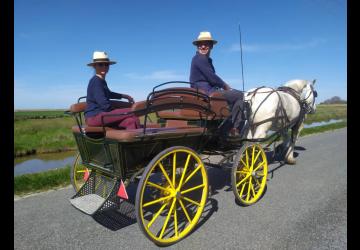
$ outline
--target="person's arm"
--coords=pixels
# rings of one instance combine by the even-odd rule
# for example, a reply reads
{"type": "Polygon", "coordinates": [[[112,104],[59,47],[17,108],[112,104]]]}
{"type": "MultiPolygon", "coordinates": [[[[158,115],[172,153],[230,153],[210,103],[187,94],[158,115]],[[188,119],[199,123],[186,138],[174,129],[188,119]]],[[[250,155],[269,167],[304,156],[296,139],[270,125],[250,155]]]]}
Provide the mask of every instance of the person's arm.
{"type": "Polygon", "coordinates": [[[126,94],[122,94],[114,92],[111,92],[110,90],[110,98],[113,99],[120,99],[124,98],[125,99],[129,99],[127,100],[131,103],[134,103],[134,99],[130,96],[126,94]]]}
{"type": "Polygon", "coordinates": [[[212,68],[206,57],[199,57],[199,62],[198,60],[197,66],[209,83],[210,85],[225,89],[225,90],[230,89],[229,85],[224,82],[219,76],[214,73],[212,68]]]}

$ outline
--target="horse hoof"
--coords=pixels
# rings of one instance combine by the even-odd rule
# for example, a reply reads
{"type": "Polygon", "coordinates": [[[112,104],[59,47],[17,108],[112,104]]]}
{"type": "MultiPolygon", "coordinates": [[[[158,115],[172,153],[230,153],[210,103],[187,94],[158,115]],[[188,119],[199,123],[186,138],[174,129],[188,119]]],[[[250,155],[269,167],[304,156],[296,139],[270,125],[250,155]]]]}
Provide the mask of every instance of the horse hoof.
{"type": "Polygon", "coordinates": [[[294,165],[296,164],[296,160],[294,159],[287,159],[286,162],[287,164],[294,165]]]}

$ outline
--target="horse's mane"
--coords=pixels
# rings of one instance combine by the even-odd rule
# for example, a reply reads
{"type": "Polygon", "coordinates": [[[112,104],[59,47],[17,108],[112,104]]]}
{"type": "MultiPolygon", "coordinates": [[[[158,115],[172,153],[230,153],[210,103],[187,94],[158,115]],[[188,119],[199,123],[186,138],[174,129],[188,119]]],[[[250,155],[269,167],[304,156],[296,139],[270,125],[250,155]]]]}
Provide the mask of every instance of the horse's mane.
{"type": "Polygon", "coordinates": [[[299,93],[301,93],[304,88],[308,83],[308,81],[306,80],[294,79],[296,80],[291,80],[287,82],[284,84],[283,85],[283,86],[288,87],[293,89],[299,93]]]}

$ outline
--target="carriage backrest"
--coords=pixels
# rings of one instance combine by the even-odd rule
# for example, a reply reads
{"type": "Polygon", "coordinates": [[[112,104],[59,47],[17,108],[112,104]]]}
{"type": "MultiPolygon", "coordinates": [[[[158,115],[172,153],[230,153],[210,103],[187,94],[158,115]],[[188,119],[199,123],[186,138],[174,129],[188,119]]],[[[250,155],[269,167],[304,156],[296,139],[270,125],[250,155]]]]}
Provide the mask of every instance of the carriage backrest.
{"type": "MultiPolygon", "coordinates": [[[[184,101],[198,105],[199,104],[205,106],[210,109],[211,115],[206,118],[210,120],[215,119],[223,119],[231,114],[226,100],[221,92],[215,92],[208,96],[202,91],[197,89],[191,88],[170,88],[161,91],[155,92],[151,97],[155,99],[164,98],[172,98],[175,96],[181,96],[184,100],[184,101]]],[[[180,109],[175,111],[169,111],[169,110],[157,112],[158,117],[166,119],[171,119],[178,118],[176,119],[195,120],[203,119],[207,116],[204,112],[195,110],[193,108],[189,109],[184,106],[180,109]]]]}
{"type": "MultiPolygon", "coordinates": [[[[154,92],[150,95],[146,101],[136,102],[132,107],[132,111],[137,115],[143,115],[154,112],[161,114],[165,111],[169,113],[167,110],[175,109],[180,110],[191,110],[196,112],[198,118],[199,113],[203,116],[201,117],[210,116],[214,117],[214,113],[210,109],[210,101],[208,96],[198,91],[194,90],[190,88],[170,88],[160,91],[154,92]]],[[[186,119],[186,117],[177,117],[182,118],[186,119]]]]}

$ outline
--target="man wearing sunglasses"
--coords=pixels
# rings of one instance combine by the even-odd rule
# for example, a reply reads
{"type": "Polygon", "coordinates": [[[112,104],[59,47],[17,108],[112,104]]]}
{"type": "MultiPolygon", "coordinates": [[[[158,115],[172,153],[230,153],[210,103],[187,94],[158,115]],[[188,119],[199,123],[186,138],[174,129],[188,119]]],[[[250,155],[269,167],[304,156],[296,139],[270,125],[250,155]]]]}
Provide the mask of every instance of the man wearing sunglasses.
{"type": "Polygon", "coordinates": [[[126,108],[116,109],[112,107],[110,99],[120,99],[125,98],[131,103],[135,103],[131,96],[110,91],[105,80],[106,75],[109,70],[109,66],[116,63],[115,61],[110,61],[106,52],[96,51],[93,54],[93,62],[86,65],[94,68],[95,74],[90,80],[88,85],[86,98],[87,106],[85,110],[85,119],[88,126],[102,126],[102,116],[108,114],[118,114],[115,116],[106,116],[104,119],[104,125],[111,126],[117,126],[118,128],[133,129],[140,128],[140,119],[133,114],[123,114],[131,111],[131,108],[126,108]]]}
{"type": "Polygon", "coordinates": [[[231,134],[238,134],[243,126],[243,121],[244,99],[243,92],[233,89],[226,83],[215,73],[215,69],[212,63],[212,59],[209,57],[213,46],[218,42],[212,38],[211,33],[207,31],[202,31],[199,35],[197,39],[192,42],[197,48],[196,54],[192,59],[190,73],[190,77],[191,87],[200,89],[209,95],[216,91],[221,91],[223,96],[227,100],[231,113],[231,117],[229,117],[223,125],[222,132],[226,135],[231,130],[231,134]]]}

